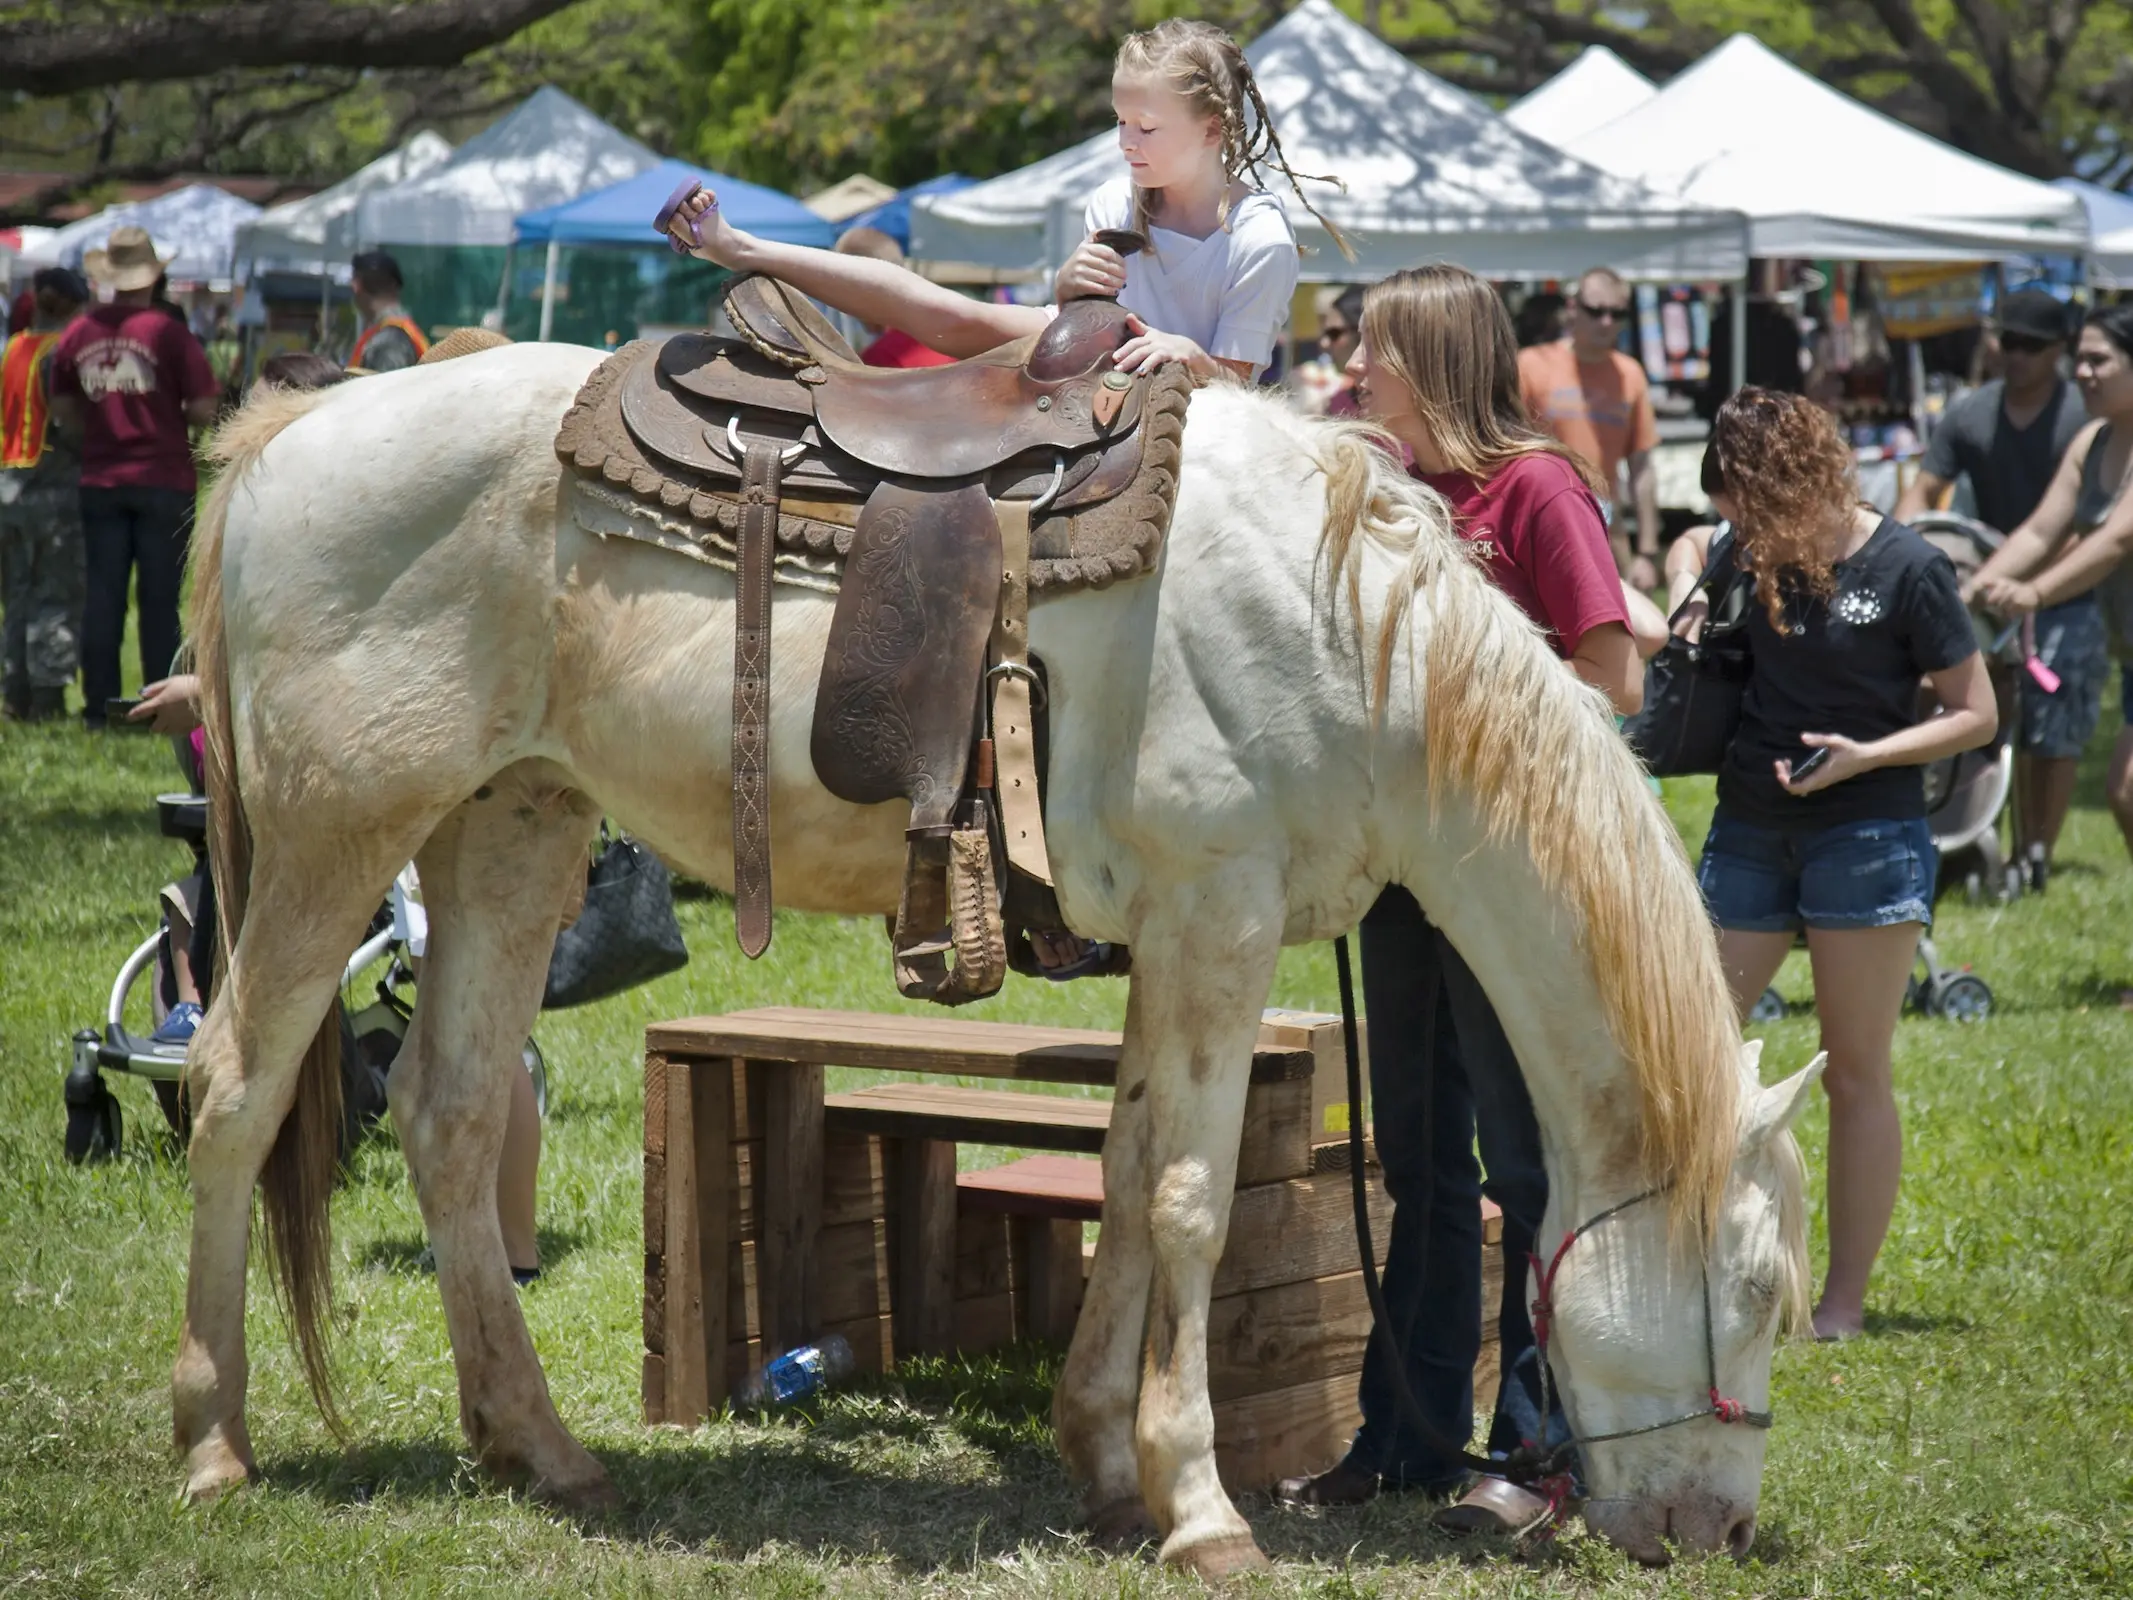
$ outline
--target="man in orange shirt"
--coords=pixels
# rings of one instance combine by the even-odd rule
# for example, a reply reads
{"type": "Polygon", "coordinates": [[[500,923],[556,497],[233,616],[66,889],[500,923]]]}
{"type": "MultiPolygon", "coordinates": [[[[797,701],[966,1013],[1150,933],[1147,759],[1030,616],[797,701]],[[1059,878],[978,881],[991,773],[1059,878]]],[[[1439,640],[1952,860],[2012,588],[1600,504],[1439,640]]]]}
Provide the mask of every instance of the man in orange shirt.
{"type": "Polygon", "coordinates": [[[1633,587],[1648,592],[1657,586],[1660,524],[1652,450],[1659,438],[1643,367],[1617,348],[1619,331],[1630,314],[1630,289],[1618,273],[1600,266],[1583,274],[1568,308],[1566,339],[1522,349],[1518,358],[1524,402],[1539,423],[1596,468],[1618,501],[1621,466],[1627,461],[1636,518],[1635,555],[1616,518],[1609,530],[1618,565],[1633,587]]]}

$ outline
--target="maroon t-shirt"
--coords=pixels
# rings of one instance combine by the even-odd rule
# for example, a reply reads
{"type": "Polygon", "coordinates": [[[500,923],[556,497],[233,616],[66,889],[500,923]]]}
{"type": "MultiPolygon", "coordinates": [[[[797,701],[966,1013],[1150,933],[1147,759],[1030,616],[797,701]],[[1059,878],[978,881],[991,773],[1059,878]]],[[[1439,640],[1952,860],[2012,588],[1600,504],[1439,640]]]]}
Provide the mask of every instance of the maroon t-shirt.
{"type": "Polygon", "coordinates": [[[1612,621],[1627,626],[1628,614],[1599,504],[1576,470],[1560,455],[1538,452],[1518,457],[1484,482],[1459,473],[1414,474],[1450,502],[1460,536],[1482,547],[1491,578],[1543,629],[1557,654],[1567,659],[1589,629],[1612,621]]]}
{"type": "Polygon", "coordinates": [[[80,397],[85,403],[81,481],[84,487],[152,487],[192,491],[197,482],[182,405],[186,401],[215,395],[219,388],[198,341],[183,323],[159,307],[99,304],[72,324],[52,357],[53,393],[80,397]]]}

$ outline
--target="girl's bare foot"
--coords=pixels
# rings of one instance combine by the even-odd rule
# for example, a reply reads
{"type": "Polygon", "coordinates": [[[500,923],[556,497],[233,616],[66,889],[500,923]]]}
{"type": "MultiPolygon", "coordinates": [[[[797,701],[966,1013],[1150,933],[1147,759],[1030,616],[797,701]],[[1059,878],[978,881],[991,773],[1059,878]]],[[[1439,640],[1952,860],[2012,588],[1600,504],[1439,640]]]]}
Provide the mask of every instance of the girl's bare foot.
{"type": "Polygon", "coordinates": [[[1817,1306],[1812,1317],[1813,1334],[1818,1342],[1840,1342],[1863,1334],[1863,1313],[1843,1313],[1817,1306]]]}

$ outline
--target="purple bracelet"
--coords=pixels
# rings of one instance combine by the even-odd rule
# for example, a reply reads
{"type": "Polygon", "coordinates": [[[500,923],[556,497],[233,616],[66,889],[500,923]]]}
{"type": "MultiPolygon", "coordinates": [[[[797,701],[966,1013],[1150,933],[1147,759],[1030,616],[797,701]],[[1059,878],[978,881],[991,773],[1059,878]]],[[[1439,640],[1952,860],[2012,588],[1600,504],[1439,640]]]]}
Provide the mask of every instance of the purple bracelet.
{"type": "MultiPolygon", "coordinates": [[[[702,182],[690,177],[677,186],[655,215],[654,229],[666,238],[675,253],[690,254],[689,250],[669,230],[669,224],[684,204],[703,188],[702,182]]],[[[699,219],[691,218],[688,225],[691,237],[698,248],[703,246],[699,219]]],[[[714,195],[710,209],[717,209],[717,203],[714,195]]]]}

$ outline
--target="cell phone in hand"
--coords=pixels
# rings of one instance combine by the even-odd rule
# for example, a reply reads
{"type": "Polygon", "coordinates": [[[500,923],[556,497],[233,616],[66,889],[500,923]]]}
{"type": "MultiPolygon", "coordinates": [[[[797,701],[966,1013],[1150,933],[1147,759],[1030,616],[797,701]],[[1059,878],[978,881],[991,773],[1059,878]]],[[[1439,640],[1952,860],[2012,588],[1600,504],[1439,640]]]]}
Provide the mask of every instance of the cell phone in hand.
{"type": "Polygon", "coordinates": [[[105,701],[105,716],[108,723],[115,726],[125,726],[144,730],[148,724],[131,722],[131,714],[143,702],[138,698],[112,698],[105,701]]]}
{"type": "Polygon", "coordinates": [[[1797,784],[1811,775],[1826,763],[1830,755],[1830,749],[1825,746],[1815,749],[1802,760],[1794,763],[1791,769],[1792,783],[1797,784]]]}

